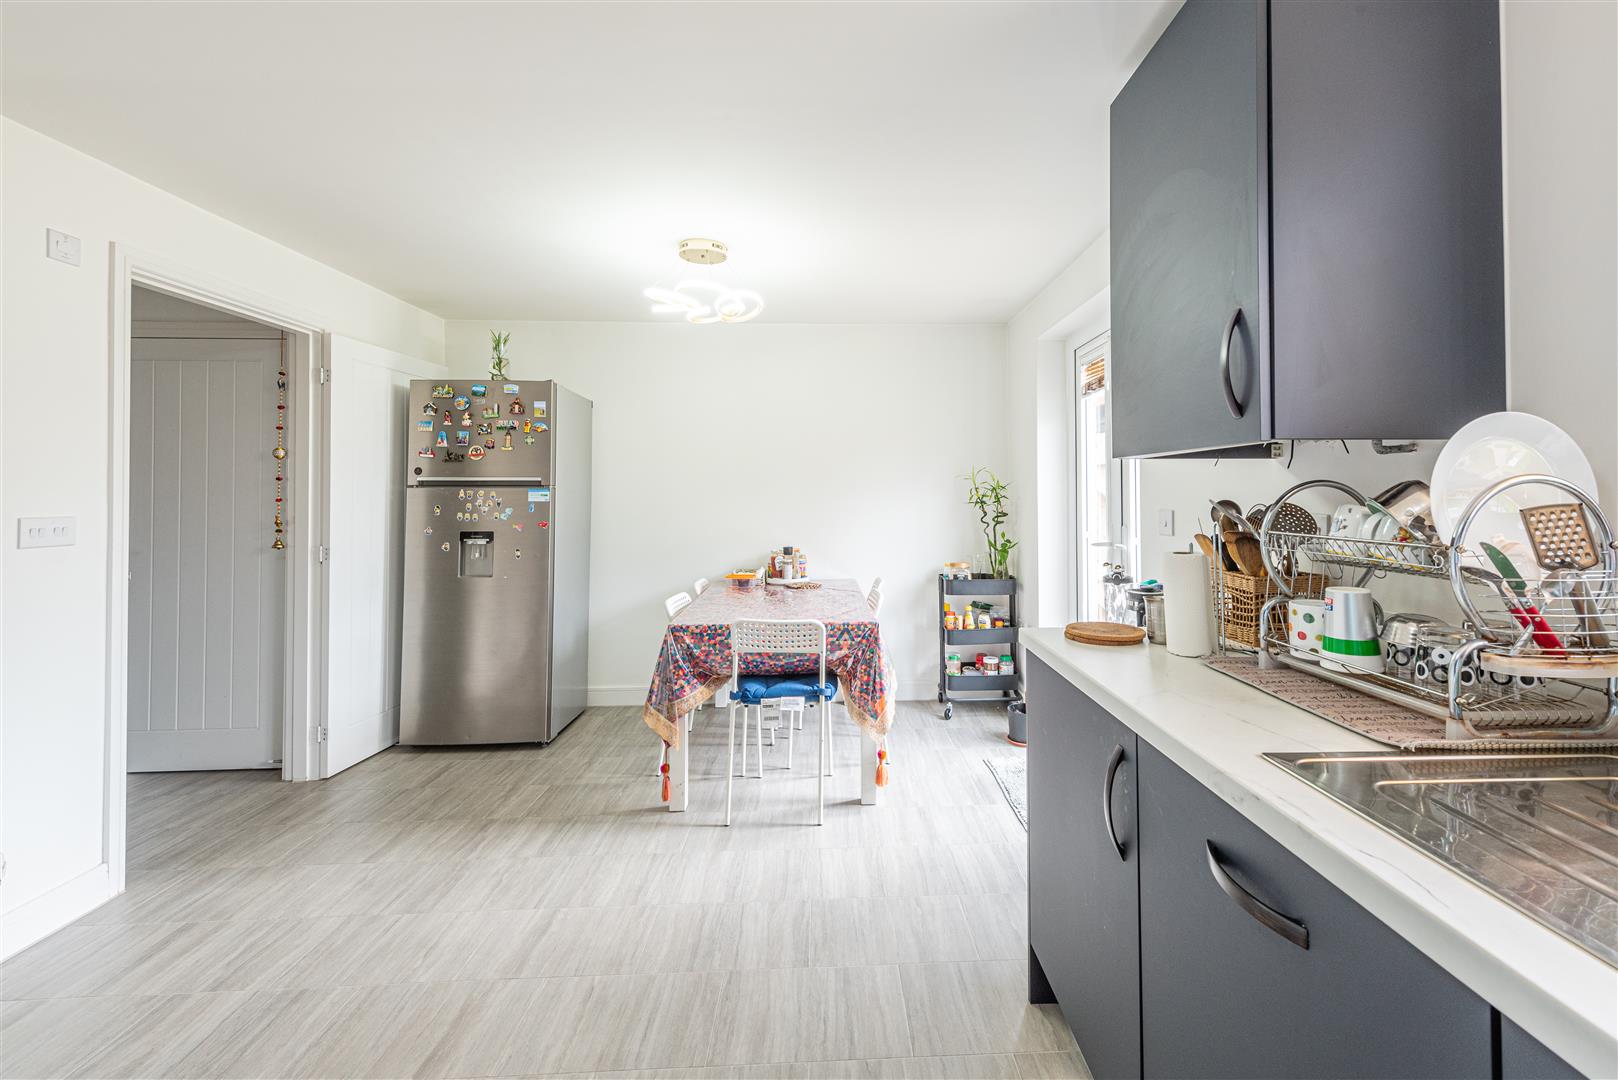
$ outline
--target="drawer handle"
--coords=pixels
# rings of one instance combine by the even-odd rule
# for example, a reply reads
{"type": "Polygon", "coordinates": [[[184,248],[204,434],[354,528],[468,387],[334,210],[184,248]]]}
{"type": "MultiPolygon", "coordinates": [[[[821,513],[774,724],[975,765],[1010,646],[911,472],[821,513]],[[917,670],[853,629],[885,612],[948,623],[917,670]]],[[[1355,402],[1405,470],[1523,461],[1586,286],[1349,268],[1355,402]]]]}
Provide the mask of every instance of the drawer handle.
{"type": "Polygon", "coordinates": [[[1206,843],[1210,871],[1219,887],[1240,907],[1257,921],[1300,948],[1307,950],[1309,946],[1309,933],[1306,925],[1282,914],[1261,901],[1232,878],[1220,861],[1211,840],[1206,843]]]}
{"type": "Polygon", "coordinates": [[[1112,797],[1116,775],[1125,755],[1124,748],[1120,745],[1115,745],[1107,766],[1103,797],[1103,815],[1107,833],[1121,860],[1127,860],[1125,845],[1119,841],[1114,825],[1112,813],[1112,797]]]}
{"type": "Polygon", "coordinates": [[[1219,354],[1220,376],[1226,404],[1233,417],[1240,419],[1245,411],[1235,393],[1231,379],[1230,364],[1230,348],[1233,335],[1242,315],[1242,310],[1239,306],[1230,316],[1224,328],[1219,354]]]}

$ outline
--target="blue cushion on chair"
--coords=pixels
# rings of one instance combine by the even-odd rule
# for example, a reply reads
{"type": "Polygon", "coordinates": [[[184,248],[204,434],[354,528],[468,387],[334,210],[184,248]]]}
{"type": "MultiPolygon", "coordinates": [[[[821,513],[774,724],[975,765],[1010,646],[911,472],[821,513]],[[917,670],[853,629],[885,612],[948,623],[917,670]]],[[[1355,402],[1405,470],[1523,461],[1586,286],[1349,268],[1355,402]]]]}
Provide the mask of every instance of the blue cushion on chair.
{"type": "Polygon", "coordinates": [[[813,674],[779,676],[743,675],[737,679],[737,688],[731,692],[731,700],[746,705],[757,705],[763,701],[786,697],[823,698],[829,701],[835,696],[838,684],[836,675],[828,671],[826,683],[817,686],[813,674]]]}

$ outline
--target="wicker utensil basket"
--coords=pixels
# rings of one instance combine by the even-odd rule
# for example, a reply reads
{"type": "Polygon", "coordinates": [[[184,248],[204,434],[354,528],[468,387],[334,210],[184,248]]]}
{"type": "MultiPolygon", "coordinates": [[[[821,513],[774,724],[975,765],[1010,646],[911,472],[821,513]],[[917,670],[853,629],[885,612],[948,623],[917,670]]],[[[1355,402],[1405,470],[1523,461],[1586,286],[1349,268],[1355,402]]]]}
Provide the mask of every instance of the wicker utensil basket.
{"type": "MultiPolygon", "coordinates": [[[[1221,637],[1225,644],[1260,650],[1259,614],[1267,600],[1282,594],[1273,576],[1256,577],[1232,571],[1220,570],[1221,588],[1215,590],[1216,617],[1219,623],[1221,637]]],[[[1299,574],[1292,580],[1294,597],[1320,598],[1329,581],[1323,574],[1299,574]]],[[[1285,605],[1278,605],[1272,610],[1269,636],[1274,640],[1285,640],[1285,605]]]]}

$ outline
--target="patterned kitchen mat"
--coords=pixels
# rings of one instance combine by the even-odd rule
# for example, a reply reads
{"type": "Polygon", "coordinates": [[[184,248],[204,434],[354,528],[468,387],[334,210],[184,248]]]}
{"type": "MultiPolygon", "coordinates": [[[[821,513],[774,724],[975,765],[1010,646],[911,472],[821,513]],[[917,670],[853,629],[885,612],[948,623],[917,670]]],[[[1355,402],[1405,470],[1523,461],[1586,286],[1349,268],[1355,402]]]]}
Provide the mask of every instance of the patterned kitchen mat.
{"type": "Polygon", "coordinates": [[[1618,746],[1618,739],[1574,738],[1547,740],[1504,737],[1476,740],[1445,740],[1443,721],[1288,667],[1261,670],[1256,657],[1248,655],[1210,656],[1203,661],[1207,666],[1299,708],[1380,743],[1403,750],[1585,750],[1618,746]]]}
{"type": "Polygon", "coordinates": [[[983,761],[995,779],[1012,810],[1026,831],[1028,827],[1027,808],[1026,758],[1007,760],[987,759],[983,761]]]}

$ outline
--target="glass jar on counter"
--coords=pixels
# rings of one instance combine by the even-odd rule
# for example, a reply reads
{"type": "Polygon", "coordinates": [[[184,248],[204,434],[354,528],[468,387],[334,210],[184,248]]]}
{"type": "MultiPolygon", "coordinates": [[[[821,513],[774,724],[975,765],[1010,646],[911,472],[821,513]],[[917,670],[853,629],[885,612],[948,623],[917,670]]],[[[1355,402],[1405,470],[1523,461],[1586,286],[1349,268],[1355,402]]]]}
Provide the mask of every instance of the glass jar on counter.
{"type": "Polygon", "coordinates": [[[1015,663],[1012,655],[1002,655],[999,659],[999,673],[1003,675],[1011,675],[1015,674],[1015,663]]]}
{"type": "Polygon", "coordinates": [[[948,675],[957,676],[961,674],[962,665],[961,658],[958,654],[949,654],[946,658],[946,672],[948,675]]]}
{"type": "Polygon", "coordinates": [[[1000,667],[1001,663],[1001,658],[996,656],[986,655],[981,658],[979,665],[981,672],[986,675],[997,675],[1001,673],[1000,667]]]}

